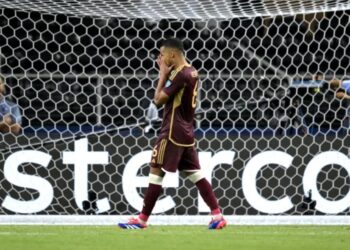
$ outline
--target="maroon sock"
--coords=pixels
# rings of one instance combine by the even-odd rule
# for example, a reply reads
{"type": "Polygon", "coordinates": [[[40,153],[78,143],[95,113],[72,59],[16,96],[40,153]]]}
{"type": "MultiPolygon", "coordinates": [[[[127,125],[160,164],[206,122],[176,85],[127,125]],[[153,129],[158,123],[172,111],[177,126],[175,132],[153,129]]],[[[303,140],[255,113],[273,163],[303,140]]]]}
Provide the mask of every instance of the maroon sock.
{"type": "Polygon", "coordinates": [[[212,188],[209,182],[204,178],[202,178],[202,179],[195,183],[195,184],[200,192],[200,194],[203,199],[209,207],[211,211],[217,211],[218,208],[219,210],[219,206],[216,198],[212,188]]]}
{"type": "Polygon", "coordinates": [[[144,203],[141,214],[143,217],[142,219],[146,221],[152,212],[153,209],[158,198],[162,192],[162,187],[163,186],[150,183],[145,195],[144,199],[144,203]]]}

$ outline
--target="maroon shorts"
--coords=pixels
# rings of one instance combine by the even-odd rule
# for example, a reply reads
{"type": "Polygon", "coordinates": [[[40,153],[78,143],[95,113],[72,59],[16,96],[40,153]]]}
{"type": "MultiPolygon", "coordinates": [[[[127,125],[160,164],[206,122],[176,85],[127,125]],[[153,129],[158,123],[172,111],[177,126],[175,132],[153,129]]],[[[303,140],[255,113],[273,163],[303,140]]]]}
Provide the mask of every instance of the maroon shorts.
{"type": "Polygon", "coordinates": [[[199,158],[198,160],[198,155],[194,147],[195,146],[187,147],[177,146],[170,141],[166,138],[159,138],[156,143],[153,149],[151,161],[151,167],[160,168],[165,171],[169,172],[173,172],[185,170],[190,171],[195,171],[200,169],[199,158]]]}

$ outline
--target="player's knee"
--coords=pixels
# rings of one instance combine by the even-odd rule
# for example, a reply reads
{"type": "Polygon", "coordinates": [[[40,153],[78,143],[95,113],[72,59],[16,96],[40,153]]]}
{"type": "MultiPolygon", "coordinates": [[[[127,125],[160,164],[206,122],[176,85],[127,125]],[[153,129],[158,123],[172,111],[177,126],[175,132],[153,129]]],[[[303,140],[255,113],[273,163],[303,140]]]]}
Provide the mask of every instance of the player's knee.
{"type": "Polygon", "coordinates": [[[163,179],[163,178],[164,177],[153,174],[150,173],[149,176],[149,183],[157,185],[162,185],[163,179]]]}
{"type": "Polygon", "coordinates": [[[197,171],[193,173],[188,175],[189,180],[193,183],[195,183],[204,178],[204,176],[202,172],[203,171],[197,171]]]}

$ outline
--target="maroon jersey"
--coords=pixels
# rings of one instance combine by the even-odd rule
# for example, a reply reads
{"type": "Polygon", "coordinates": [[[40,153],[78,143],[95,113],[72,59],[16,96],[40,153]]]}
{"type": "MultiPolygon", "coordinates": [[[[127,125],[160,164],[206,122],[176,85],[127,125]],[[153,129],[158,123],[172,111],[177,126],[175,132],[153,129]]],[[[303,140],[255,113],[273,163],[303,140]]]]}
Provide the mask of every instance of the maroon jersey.
{"type": "Polygon", "coordinates": [[[184,65],[172,71],[168,80],[167,81],[163,90],[169,97],[169,99],[165,105],[163,113],[163,120],[160,135],[162,138],[166,137],[173,143],[178,146],[189,147],[194,145],[194,116],[196,105],[197,92],[199,81],[197,72],[191,65],[184,65]]]}

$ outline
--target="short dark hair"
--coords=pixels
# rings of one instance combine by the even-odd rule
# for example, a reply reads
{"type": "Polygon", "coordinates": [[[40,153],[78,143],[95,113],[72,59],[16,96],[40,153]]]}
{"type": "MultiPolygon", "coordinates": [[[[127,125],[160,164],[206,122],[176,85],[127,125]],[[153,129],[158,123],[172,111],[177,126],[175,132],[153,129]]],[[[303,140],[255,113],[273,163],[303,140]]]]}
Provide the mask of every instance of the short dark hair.
{"type": "Polygon", "coordinates": [[[184,48],[183,43],[180,39],[176,38],[169,38],[163,41],[161,46],[162,46],[175,49],[179,50],[180,52],[184,52],[184,48]]]}

